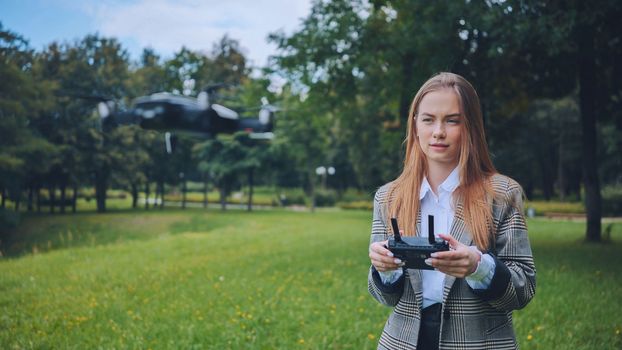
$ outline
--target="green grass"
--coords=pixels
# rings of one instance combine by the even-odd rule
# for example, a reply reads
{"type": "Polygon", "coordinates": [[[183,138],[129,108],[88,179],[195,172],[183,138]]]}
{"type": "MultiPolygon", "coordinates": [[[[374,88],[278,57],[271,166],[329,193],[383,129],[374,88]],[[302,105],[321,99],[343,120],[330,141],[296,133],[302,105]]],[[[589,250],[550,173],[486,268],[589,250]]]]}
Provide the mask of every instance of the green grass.
{"type": "MultiPolygon", "coordinates": [[[[29,215],[4,244],[5,257],[0,260],[0,348],[103,348],[160,349],[164,348],[259,349],[374,349],[390,309],[379,305],[367,293],[366,279],[369,262],[367,256],[370,213],[357,211],[321,211],[314,214],[283,211],[231,212],[168,209],[164,211],[121,211],[109,214],[29,215]]],[[[530,222],[530,232],[538,273],[538,287],[535,300],[514,316],[518,339],[523,349],[619,349],[622,345],[622,243],[622,224],[615,224],[611,234],[613,243],[601,245],[582,244],[583,224],[536,219],[530,222]]]]}

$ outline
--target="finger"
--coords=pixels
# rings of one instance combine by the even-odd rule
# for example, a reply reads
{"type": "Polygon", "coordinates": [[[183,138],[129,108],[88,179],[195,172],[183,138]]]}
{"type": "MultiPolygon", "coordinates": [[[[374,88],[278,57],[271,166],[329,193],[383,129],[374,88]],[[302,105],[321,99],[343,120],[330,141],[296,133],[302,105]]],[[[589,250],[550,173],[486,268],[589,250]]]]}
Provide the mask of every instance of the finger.
{"type": "Polygon", "coordinates": [[[378,253],[379,254],[390,256],[391,256],[394,254],[383,245],[378,243],[375,243],[370,246],[370,249],[378,253]]]}
{"type": "Polygon", "coordinates": [[[432,266],[436,267],[437,268],[467,268],[469,265],[468,260],[462,259],[457,260],[437,259],[431,259],[432,266]]]}
{"type": "Polygon", "coordinates": [[[468,252],[462,249],[457,250],[447,251],[442,251],[431,253],[430,256],[437,259],[452,260],[463,259],[468,258],[468,252]]]}
{"type": "Polygon", "coordinates": [[[437,270],[448,275],[450,275],[458,278],[462,278],[467,277],[468,273],[466,269],[454,268],[436,268],[436,270],[437,270]]]}
{"type": "Polygon", "coordinates": [[[465,247],[465,245],[461,243],[451,236],[452,235],[446,234],[441,234],[443,233],[437,235],[448,242],[449,246],[454,249],[457,249],[461,247],[465,247]]]}
{"type": "Polygon", "coordinates": [[[396,265],[401,263],[401,260],[397,258],[391,257],[389,257],[385,255],[379,254],[375,252],[370,252],[369,258],[373,261],[375,261],[379,263],[396,265]]]}
{"type": "Polygon", "coordinates": [[[378,257],[386,259],[386,261],[391,261],[394,259],[393,255],[394,254],[389,251],[384,249],[379,249],[375,250],[370,250],[369,252],[370,256],[369,254],[370,258],[372,253],[373,254],[378,257]]]}
{"type": "Polygon", "coordinates": [[[395,270],[400,267],[399,266],[399,265],[392,263],[388,263],[376,261],[371,264],[379,271],[386,271],[395,270]]]}

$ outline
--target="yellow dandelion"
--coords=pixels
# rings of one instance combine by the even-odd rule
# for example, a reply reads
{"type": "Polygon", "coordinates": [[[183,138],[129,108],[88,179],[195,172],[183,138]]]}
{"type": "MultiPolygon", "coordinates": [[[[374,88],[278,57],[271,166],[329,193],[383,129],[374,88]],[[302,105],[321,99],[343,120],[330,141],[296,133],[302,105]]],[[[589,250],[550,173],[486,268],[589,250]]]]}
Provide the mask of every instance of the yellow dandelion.
{"type": "Polygon", "coordinates": [[[527,340],[532,340],[533,338],[533,337],[530,333],[527,337],[527,340]]]}
{"type": "Polygon", "coordinates": [[[369,340],[373,340],[375,339],[375,335],[374,335],[370,333],[367,335],[367,336],[369,340]]]}
{"type": "Polygon", "coordinates": [[[306,341],[302,338],[298,340],[299,345],[300,344],[304,344],[305,342],[306,341]]]}
{"type": "Polygon", "coordinates": [[[616,335],[619,335],[621,333],[620,329],[616,329],[616,335]]]}

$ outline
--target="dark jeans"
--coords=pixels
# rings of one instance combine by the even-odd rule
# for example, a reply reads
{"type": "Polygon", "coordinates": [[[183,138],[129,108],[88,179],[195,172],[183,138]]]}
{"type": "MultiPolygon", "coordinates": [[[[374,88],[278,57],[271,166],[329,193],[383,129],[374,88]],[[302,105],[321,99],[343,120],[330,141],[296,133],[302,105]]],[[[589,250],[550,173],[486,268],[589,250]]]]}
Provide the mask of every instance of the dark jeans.
{"type": "Polygon", "coordinates": [[[439,302],[423,309],[417,347],[418,350],[437,350],[439,347],[439,338],[442,306],[439,302]]]}

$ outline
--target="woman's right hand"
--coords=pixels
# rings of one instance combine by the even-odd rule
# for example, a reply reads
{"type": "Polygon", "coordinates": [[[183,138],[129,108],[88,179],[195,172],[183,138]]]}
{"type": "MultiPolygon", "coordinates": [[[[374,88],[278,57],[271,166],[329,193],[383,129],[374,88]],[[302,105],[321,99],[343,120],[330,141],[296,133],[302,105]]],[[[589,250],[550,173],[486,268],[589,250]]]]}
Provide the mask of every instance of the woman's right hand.
{"type": "Polygon", "coordinates": [[[369,255],[371,262],[371,264],[375,267],[377,271],[381,272],[395,270],[401,267],[404,263],[399,259],[394,257],[392,253],[386,247],[389,241],[385,240],[380,242],[375,242],[370,245],[369,251],[369,255]]]}

